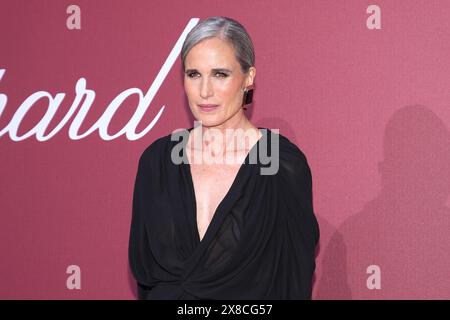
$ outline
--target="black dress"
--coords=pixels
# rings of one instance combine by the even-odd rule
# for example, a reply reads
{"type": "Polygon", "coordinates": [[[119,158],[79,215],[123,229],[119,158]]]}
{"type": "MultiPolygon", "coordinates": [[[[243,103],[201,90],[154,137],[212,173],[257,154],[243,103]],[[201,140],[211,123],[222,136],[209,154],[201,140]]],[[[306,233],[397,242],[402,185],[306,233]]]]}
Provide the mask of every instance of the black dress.
{"type": "MultiPolygon", "coordinates": [[[[312,279],[315,268],[315,249],[319,236],[319,230],[312,203],[312,181],[310,169],[305,156],[300,149],[283,136],[265,128],[259,128],[263,135],[251,149],[240,168],[228,192],[218,206],[204,236],[200,242],[196,219],[196,201],[189,163],[176,164],[171,159],[171,153],[175,145],[180,145],[179,141],[172,141],[170,135],[160,138],[151,144],[141,155],[134,187],[132,217],[129,244],[129,261],[131,270],[138,283],[138,299],[311,299],[312,279]],[[260,170],[270,165],[260,159],[260,148],[268,145],[268,151],[272,149],[277,138],[279,147],[279,168],[276,174],[262,175],[260,170]],[[258,161],[250,161],[251,157],[256,153],[258,161]]],[[[186,138],[180,153],[185,158],[186,138]]]]}

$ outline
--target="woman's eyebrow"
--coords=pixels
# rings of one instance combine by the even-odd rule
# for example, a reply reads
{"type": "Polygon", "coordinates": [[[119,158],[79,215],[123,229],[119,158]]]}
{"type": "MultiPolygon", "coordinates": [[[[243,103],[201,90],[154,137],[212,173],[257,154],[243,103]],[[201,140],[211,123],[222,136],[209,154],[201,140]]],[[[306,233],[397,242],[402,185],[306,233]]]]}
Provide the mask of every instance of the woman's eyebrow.
{"type": "MultiPolygon", "coordinates": [[[[211,69],[212,73],[221,72],[228,73],[232,73],[232,71],[226,68],[215,68],[211,69]]],[[[185,73],[198,72],[198,70],[196,69],[187,69],[186,68],[185,73]]]]}
{"type": "Polygon", "coordinates": [[[232,71],[228,69],[224,68],[214,68],[213,67],[212,72],[218,72],[231,73],[232,71]]]}

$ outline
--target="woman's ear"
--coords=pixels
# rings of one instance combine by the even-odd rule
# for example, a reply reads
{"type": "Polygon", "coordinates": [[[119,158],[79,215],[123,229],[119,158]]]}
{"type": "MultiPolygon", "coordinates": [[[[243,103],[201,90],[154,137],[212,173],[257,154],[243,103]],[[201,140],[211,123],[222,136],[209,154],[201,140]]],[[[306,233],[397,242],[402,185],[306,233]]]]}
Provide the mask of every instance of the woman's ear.
{"type": "Polygon", "coordinates": [[[246,83],[246,87],[249,87],[253,85],[256,74],[256,68],[254,67],[250,67],[247,73],[246,83]]]}

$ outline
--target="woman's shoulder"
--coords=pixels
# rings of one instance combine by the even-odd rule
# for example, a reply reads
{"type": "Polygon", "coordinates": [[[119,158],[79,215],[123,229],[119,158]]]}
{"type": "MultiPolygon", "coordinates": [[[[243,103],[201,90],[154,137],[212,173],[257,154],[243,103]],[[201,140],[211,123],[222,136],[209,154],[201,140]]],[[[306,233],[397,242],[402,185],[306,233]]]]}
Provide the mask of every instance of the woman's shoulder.
{"type": "Polygon", "coordinates": [[[141,157],[149,157],[153,156],[158,155],[164,150],[170,140],[170,134],[168,135],[162,136],[158,138],[157,138],[145,148],[141,155],[141,157]]]}
{"type": "Polygon", "coordinates": [[[271,144],[278,143],[279,164],[279,168],[282,174],[297,174],[302,172],[306,169],[310,170],[309,169],[308,161],[306,156],[304,152],[294,143],[287,137],[280,133],[273,130],[269,130],[271,135],[271,144]]]}
{"type": "Polygon", "coordinates": [[[281,159],[285,161],[294,161],[307,162],[307,158],[304,152],[294,143],[285,136],[281,134],[279,134],[279,143],[280,159],[281,159]]]}
{"type": "Polygon", "coordinates": [[[167,161],[167,157],[170,156],[170,149],[173,144],[172,137],[172,133],[165,135],[155,139],[153,142],[144,149],[140,156],[140,163],[154,164],[163,161],[167,161]]]}
{"type": "Polygon", "coordinates": [[[192,128],[188,129],[178,129],[158,138],[145,148],[140,157],[140,161],[143,162],[156,164],[162,161],[166,162],[169,161],[173,151],[175,150],[178,151],[184,144],[188,139],[189,133],[192,128]],[[176,148],[177,144],[180,147],[176,148]]]}

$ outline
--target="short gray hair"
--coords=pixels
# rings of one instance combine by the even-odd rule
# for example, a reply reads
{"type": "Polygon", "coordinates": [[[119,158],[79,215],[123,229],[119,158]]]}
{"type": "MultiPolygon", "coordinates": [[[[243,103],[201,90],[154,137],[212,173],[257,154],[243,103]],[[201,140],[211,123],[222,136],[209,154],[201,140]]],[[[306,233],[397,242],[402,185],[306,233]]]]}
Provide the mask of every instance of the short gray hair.
{"type": "Polygon", "coordinates": [[[253,44],[251,39],[244,27],[238,22],[230,18],[219,16],[213,16],[215,17],[210,17],[197,24],[188,34],[183,44],[181,52],[181,56],[183,71],[185,68],[185,60],[190,49],[200,42],[206,39],[216,37],[227,41],[232,44],[235,50],[235,54],[243,72],[247,73],[250,67],[253,67],[255,62],[255,57],[253,44]]]}

